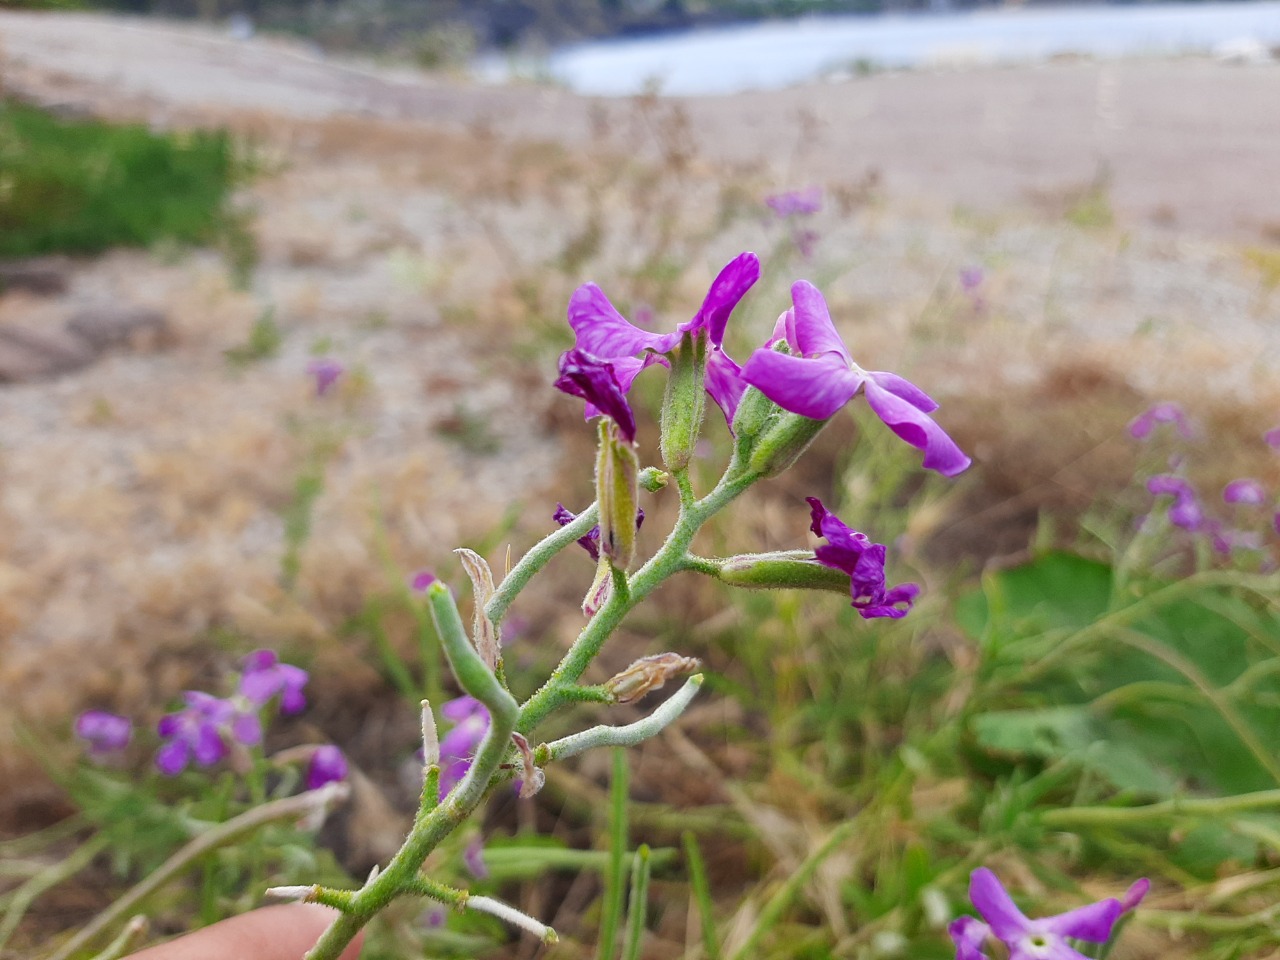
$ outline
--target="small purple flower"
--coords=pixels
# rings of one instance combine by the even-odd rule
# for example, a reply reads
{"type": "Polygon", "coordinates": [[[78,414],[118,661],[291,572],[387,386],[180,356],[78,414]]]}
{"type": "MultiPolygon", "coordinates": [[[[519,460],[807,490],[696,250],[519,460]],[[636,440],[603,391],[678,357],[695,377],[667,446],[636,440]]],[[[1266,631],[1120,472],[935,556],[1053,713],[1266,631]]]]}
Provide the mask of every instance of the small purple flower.
{"type": "Polygon", "coordinates": [[[1149,492],[1156,496],[1169,495],[1174,498],[1168,513],[1169,520],[1174,525],[1191,532],[1198,532],[1205,525],[1205,518],[1194,488],[1185,479],[1172,474],[1161,474],[1149,478],[1146,485],[1149,492]]]}
{"type": "Polygon", "coordinates": [[[76,736],[85,742],[86,751],[93,758],[101,758],[124,749],[130,741],[132,733],[132,721],[125,717],[101,710],[86,710],[77,717],[74,727],[76,736]]]}
{"type": "Polygon", "coordinates": [[[1154,405],[1130,422],[1128,429],[1131,437],[1140,440],[1146,439],[1158,425],[1172,424],[1183,439],[1189,439],[1194,435],[1188,419],[1180,405],[1174,402],[1162,402],[1154,405]]]}
{"type": "Polygon", "coordinates": [[[1267,431],[1264,435],[1265,442],[1273,449],[1280,450],[1280,426],[1267,431]]]}
{"type": "Polygon", "coordinates": [[[1242,478],[1228,483],[1223,491],[1223,499],[1225,503],[1255,506],[1263,504],[1267,500],[1265,488],[1257,480],[1242,478]]]}
{"type": "Polygon", "coordinates": [[[348,774],[348,765],[345,757],[337,746],[330,744],[318,747],[312,755],[308,764],[305,779],[307,790],[315,790],[329,783],[344,781],[348,774]]]}
{"type": "Polygon", "coordinates": [[[426,570],[422,570],[413,575],[410,581],[410,586],[412,590],[419,592],[425,592],[438,578],[430,571],[426,570]]]}
{"type": "MultiPolygon", "coordinates": [[[[598,523],[576,542],[583,547],[594,561],[599,561],[600,528],[598,523]]],[[[562,527],[572,522],[577,517],[559,502],[552,518],[562,527]]],[[[640,529],[644,520],[644,510],[637,508],[636,529],[640,529]]]]}
{"type": "Polygon", "coordinates": [[[871,409],[899,438],[924,451],[923,466],[951,478],[966,469],[972,461],[928,415],[939,406],[918,387],[896,374],[863,370],[852,359],[834,327],[823,296],[813,284],[802,280],[792,285],[793,309],[780,316],[770,343],[754,352],[743,369],[742,378],[784,409],[814,419],[827,419],[862,390],[871,409]],[[790,354],[771,349],[781,339],[786,341],[790,354]]]}
{"type": "Polygon", "coordinates": [[[446,702],[441,708],[441,714],[455,724],[440,741],[440,763],[441,769],[439,785],[441,799],[466,775],[475,753],[489,728],[490,718],[486,707],[470,696],[464,696],[446,702]]]}
{"type": "Polygon", "coordinates": [[[792,240],[797,250],[803,258],[807,260],[811,259],[821,235],[816,231],[811,229],[798,229],[793,232],[792,240]]]}
{"type": "Polygon", "coordinates": [[[652,333],[627,322],[596,284],[588,283],[578,288],[570,298],[568,320],[575,333],[577,349],[614,364],[618,382],[624,395],[640,371],[653,363],[669,364],[666,354],[677,348],[686,332],[696,336],[705,329],[710,342],[705,379],[705,389],[731,422],[744,389],[739,366],[722,349],[726,324],[736,305],[760,276],[760,263],[755,253],[743,252],[724,267],[714,280],[700,308],[694,317],[667,334],[652,333]]]}
{"type": "Polygon", "coordinates": [[[473,837],[463,850],[463,862],[469,872],[478,879],[487,879],[490,874],[489,870],[483,859],[484,848],[480,837],[473,837]]]}
{"type": "Polygon", "coordinates": [[[274,652],[266,649],[253,652],[244,659],[239,691],[242,696],[256,707],[261,707],[279,693],[281,713],[288,715],[300,712],[306,705],[302,689],[308,681],[308,672],[298,667],[280,662],[274,652]]]}
{"type": "Polygon", "coordinates": [[[963,291],[967,294],[972,295],[976,294],[984,281],[984,272],[981,266],[970,266],[962,268],[959,272],[959,280],[963,291]]]}
{"type": "Polygon", "coordinates": [[[1113,927],[1122,914],[1137,907],[1149,888],[1149,882],[1144,878],[1132,884],[1122,901],[1110,898],[1059,915],[1033,920],[1028,918],[1019,910],[992,871],[982,867],[971,874],[970,898],[985,923],[969,916],[960,917],[947,928],[957,949],[956,960],[983,960],[986,956],[981,949],[988,937],[993,937],[1007,948],[1009,960],[1086,960],[1068,941],[1072,939],[1104,944],[1110,937],[1113,927]]]}
{"type": "Polygon", "coordinates": [[[822,189],[815,185],[801,190],[786,191],[765,197],[764,203],[778,216],[782,218],[811,215],[818,212],[822,205],[822,189]]]}
{"type": "Polygon", "coordinates": [[[207,767],[216,764],[229,752],[224,736],[228,733],[237,741],[248,746],[261,742],[261,726],[257,714],[240,710],[235,703],[198,691],[186,691],[184,695],[185,709],[163,716],[157,726],[158,733],[165,742],[157,752],[155,762],[158,769],[167,776],[174,776],[183,771],[193,759],[198,766],[207,767]]]}
{"type": "MultiPolygon", "coordinates": [[[[618,366],[622,361],[610,362],[576,348],[563,353],[559,361],[559,377],[554,384],[557,389],[584,399],[587,403],[585,412],[588,418],[603,414],[615,422],[621,434],[629,442],[634,442],[636,431],[634,415],[625,397],[626,389],[620,380],[618,366]]],[[[631,380],[643,365],[638,359],[631,380]]]]}
{"type": "Polygon", "coordinates": [[[826,539],[828,543],[814,551],[817,562],[850,575],[852,605],[864,619],[881,618],[901,618],[909,612],[919,591],[918,585],[908,583],[886,589],[885,570],[886,546],[872,543],[867,536],[847,526],[833,514],[827,511],[818,498],[805,498],[811,507],[811,529],[813,533],[826,539]]]}
{"type": "Polygon", "coordinates": [[[326,357],[314,359],[308,362],[306,369],[308,374],[314,377],[316,397],[323,397],[331,390],[345,371],[344,365],[336,359],[326,357]]]}

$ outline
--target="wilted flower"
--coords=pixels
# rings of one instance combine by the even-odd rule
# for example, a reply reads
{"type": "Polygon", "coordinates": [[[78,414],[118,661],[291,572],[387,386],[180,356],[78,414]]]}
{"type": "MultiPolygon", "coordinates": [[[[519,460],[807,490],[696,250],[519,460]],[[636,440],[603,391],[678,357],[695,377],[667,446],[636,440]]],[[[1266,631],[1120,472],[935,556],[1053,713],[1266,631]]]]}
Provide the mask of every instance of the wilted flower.
{"type": "Polygon", "coordinates": [[[128,718],[105,711],[95,710],[86,710],[77,717],[74,727],[76,736],[85,742],[86,749],[91,757],[98,758],[123,750],[130,741],[132,733],[132,722],[128,718]]]}
{"type": "Polygon", "coordinates": [[[1122,914],[1137,907],[1149,889],[1149,881],[1142,879],[1132,884],[1122,901],[1110,898],[1055,916],[1031,920],[1020,911],[991,870],[982,867],[971,874],[970,898],[985,923],[971,916],[964,916],[953,922],[948,929],[956,948],[956,960],[986,960],[982,947],[991,936],[1007,947],[1009,960],[1086,960],[1068,941],[1076,939],[1101,944],[1109,940],[1115,923],[1122,914]]]}
{"type": "Polygon", "coordinates": [[[318,747],[311,757],[307,767],[305,780],[308,791],[318,789],[326,784],[345,780],[348,774],[348,765],[344,755],[337,746],[331,744],[318,747]]]}
{"type": "Polygon", "coordinates": [[[323,396],[330,391],[345,371],[344,365],[336,359],[326,357],[310,360],[307,365],[307,371],[315,380],[316,396],[323,396]]]}
{"type": "Polygon", "coordinates": [[[743,379],[784,409],[818,421],[827,419],[862,390],[871,409],[903,440],[924,451],[923,466],[949,477],[964,471],[972,461],[928,415],[939,406],[919,388],[894,373],[867,371],[855,364],[833,325],[824,298],[817,288],[807,281],[799,281],[792,286],[793,308],[780,317],[770,343],[754,352],[743,369],[743,379]],[[771,346],[783,339],[792,353],[777,352],[771,346]]]}
{"type": "Polygon", "coordinates": [[[764,203],[781,218],[810,215],[820,211],[822,204],[822,189],[815,185],[801,190],[786,191],[765,197],[764,203]]]}
{"type": "Polygon", "coordinates": [[[199,691],[186,691],[184,695],[185,709],[163,716],[156,727],[160,737],[167,742],[158,750],[155,760],[157,768],[166,775],[173,776],[185,769],[192,760],[201,767],[211,766],[226,756],[228,749],[224,736],[229,733],[240,744],[253,745],[261,742],[261,725],[256,712],[242,710],[230,700],[217,698],[199,691]]]}
{"type": "Polygon", "coordinates": [[[280,662],[274,651],[262,649],[250,653],[243,662],[243,671],[239,687],[240,694],[256,707],[264,706],[273,696],[280,695],[280,711],[286,715],[300,712],[305,706],[305,699],[302,690],[308,680],[308,672],[298,667],[280,662]]]}
{"type": "Polygon", "coordinates": [[[1265,490],[1261,483],[1253,479],[1243,478],[1228,483],[1223,492],[1223,499],[1225,503],[1249,505],[1254,506],[1263,504],[1267,499],[1265,490]]]}
{"type": "Polygon", "coordinates": [[[811,531],[829,542],[815,551],[816,560],[825,566],[842,571],[850,575],[852,605],[864,619],[881,618],[901,618],[909,612],[919,591],[919,587],[911,582],[886,589],[885,570],[886,546],[872,543],[867,536],[849,527],[828,511],[818,498],[805,498],[811,507],[811,531]]]}
{"type": "Polygon", "coordinates": [[[1172,424],[1183,439],[1190,439],[1193,434],[1188,418],[1179,404],[1172,402],[1162,402],[1154,405],[1130,422],[1128,429],[1132,438],[1141,440],[1147,438],[1159,424],[1172,424]]]}
{"type": "Polygon", "coordinates": [[[1146,485],[1149,492],[1156,496],[1167,495],[1173,496],[1174,500],[1170,507],[1168,515],[1171,523],[1190,532],[1195,532],[1201,529],[1205,521],[1204,515],[1194,488],[1185,479],[1172,474],[1161,474],[1149,478],[1146,485]]]}
{"type": "Polygon", "coordinates": [[[442,798],[464,777],[472,762],[475,752],[489,728],[490,720],[487,708],[473,697],[463,696],[447,702],[441,707],[440,713],[455,724],[440,741],[440,761],[441,769],[439,782],[440,794],[442,798]]]}
{"type": "Polygon", "coordinates": [[[568,320],[575,333],[577,349],[615,364],[615,373],[623,393],[627,392],[641,369],[654,363],[670,364],[664,355],[676,349],[687,332],[696,336],[703,329],[708,333],[709,345],[704,387],[731,423],[744,387],[738,366],[722,349],[726,323],[734,308],[760,275],[759,261],[754,253],[744,252],[724,267],[716,277],[696,315],[669,334],[651,333],[627,322],[595,283],[584,284],[575,291],[569,302],[568,320]]]}
{"type": "MultiPolygon", "coordinates": [[[[594,561],[599,559],[600,527],[598,523],[576,542],[583,547],[594,561]]],[[[557,507],[553,514],[553,519],[562,527],[572,522],[577,516],[558,502],[557,507]]],[[[645,517],[643,509],[638,509],[636,516],[636,526],[637,532],[641,527],[645,517]]]]}
{"type": "MultiPolygon", "coordinates": [[[[554,384],[557,389],[586,400],[586,417],[604,414],[616,423],[621,434],[629,443],[634,442],[636,431],[634,414],[624,396],[631,381],[624,388],[619,375],[618,362],[611,362],[576,348],[563,353],[559,361],[559,377],[554,384]]],[[[630,378],[640,371],[638,366],[630,378]]]]}

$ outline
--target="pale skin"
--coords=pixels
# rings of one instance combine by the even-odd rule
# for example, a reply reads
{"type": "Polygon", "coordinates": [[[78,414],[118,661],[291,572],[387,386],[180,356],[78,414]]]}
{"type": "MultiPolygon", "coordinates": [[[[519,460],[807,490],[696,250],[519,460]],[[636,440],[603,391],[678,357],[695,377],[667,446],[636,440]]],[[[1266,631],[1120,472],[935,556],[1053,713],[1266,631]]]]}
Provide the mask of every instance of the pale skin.
{"type": "MultiPolygon", "coordinates": [[[[128,956],[125,960],[276,960],[300,960],[319,938],[334,916],[334,911],[326,907],[309,904],[290,904],[263,908],[212,925],[164,944],[128,956]]],[[[361,948],[362,936],[358,936],[341,955],[341,960],[356,960],[361,948]]]]}

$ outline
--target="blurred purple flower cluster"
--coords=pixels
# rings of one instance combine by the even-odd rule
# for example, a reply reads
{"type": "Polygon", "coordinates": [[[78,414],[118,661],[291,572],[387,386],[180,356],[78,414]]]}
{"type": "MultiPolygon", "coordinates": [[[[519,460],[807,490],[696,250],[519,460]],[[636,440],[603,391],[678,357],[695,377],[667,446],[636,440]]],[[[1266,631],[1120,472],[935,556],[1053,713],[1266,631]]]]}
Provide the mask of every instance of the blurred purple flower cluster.
{"type": "Polygon", "coordinates": [[[802,220],[819,212],[822,207],[823,193],[821,188],[815,185],[801,190],[785,191],[765,197],[764,203],[780,219],[790,224],[792,243],[804,259],[811,259],[820,236],[816,230],[802,225],[802,220]]]}

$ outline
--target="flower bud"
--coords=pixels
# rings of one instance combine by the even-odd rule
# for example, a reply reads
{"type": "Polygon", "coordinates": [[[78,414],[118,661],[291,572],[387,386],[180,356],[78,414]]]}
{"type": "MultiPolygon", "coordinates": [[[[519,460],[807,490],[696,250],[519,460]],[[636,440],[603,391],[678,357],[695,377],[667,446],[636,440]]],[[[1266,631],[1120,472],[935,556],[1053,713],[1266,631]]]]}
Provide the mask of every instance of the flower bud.
{"type": "Polygon", "coordinates": [[[602,553],[619,569],[626,571],[634,558],[636,546],[639,466],[634,444],[622,438],[610,420],[603,420],[601,424],[596,476],[600,523],[600,546],[602,553]]]}
{"type": "Polygon", "coordinates": [[[748,385],[743,394],[732,423],[731,428],[737,442],[740,455],[747,455],[754,446],[754,442],[767,428],[772,421],[782,415],[782,409],[755,387],[748,385]]]}
{"type": "Polygon", "coordinates": [[[848,594],[851,578],[844,571],[825,566],[817,562],[813,552],[800,550],[735,556],[721,562],[718,579],[727,584],[748,589],[814,589],[848,594]]]}
{"type": "Polygon", "coordinates": [[[651,691],[661,688],[669,679],[696,671],[702,665],[698,659],[685,657],[675,653],[668,652],[639,659],[604,684],[605,689],[620,703],[629,703],[641,698],[651,691]]]}
{"type": "Polygon", "coordinates": [[[671,370],[667,381],[661,415],[661,431],[660,448],[664,463],[669,471],[681,470],[688,465],[701,430],[705,407],[704,385],[707,339],[700,331],[696,333],[685,333],[678,348],[671,354],[671,370]]]}

